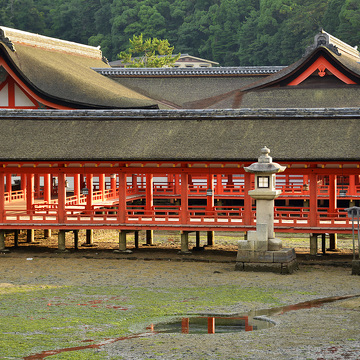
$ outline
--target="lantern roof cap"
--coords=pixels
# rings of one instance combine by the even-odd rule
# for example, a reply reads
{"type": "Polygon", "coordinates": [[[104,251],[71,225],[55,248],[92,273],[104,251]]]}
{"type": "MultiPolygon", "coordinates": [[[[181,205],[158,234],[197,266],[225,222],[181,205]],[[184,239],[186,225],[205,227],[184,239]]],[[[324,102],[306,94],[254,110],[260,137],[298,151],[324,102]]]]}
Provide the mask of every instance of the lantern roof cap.
{"type": "Polygon", "coordinates": [[[270,149],[265,146],[261,149],[261,154],[259,158],[257,163],[254,163],[247,167],[243,167],[246,172],[255,173],[272,173],[270,174],[282,172],[287,168],[285,166],[281,166],[280,164],[272,162],[272,158],[273,157],[269,156],[270,150],[270,149]]]}

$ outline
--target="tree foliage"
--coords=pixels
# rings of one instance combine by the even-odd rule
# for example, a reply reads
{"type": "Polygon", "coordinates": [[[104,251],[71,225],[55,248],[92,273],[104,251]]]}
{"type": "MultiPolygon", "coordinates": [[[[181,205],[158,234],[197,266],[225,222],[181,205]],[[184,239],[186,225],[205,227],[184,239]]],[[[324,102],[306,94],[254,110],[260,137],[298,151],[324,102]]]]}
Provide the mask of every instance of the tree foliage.
{"type": "Polygon", "coordinates": [[[218,62],[223,66],[254,65],[287,65],[301,57],[307,45],[311,44],[316,33],[321,28],[353,46],[360,45],[360,0],[35,0],[0,0],[0,16],[2,25],[96,46],[100,45],[105,56],[110,60],[115,59],[118,53],[127,49],[129,39],[142,33],[144,38],[167,39],[175,48],[176,52],[186,53],[218,62]]]}
{"type": "Polygon", "coordinates": [[[167,39],[163,40],[154,38],[143,39],[143,33],[138,36],[134,35],[132,39],[129,39],[130,45],[129,49],[120,53],[118,56],[126,65],[126,67],[149,67],[153,68],[158,67],[173,66],[175,62],[180,58],[180,54],[173,56],[172,54],[175,47],[171,47],[167,39]],[[133,57],[134,54],[137,57],[133,57]]]}

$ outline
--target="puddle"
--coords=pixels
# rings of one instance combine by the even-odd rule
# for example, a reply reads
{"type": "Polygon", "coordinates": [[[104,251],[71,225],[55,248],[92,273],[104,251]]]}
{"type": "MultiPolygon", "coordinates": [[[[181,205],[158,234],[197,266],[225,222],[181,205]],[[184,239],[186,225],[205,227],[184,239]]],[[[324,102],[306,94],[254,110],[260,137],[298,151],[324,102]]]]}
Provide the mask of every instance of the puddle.
{"type": "Polygon", "coordinates": [[[276,315],[283,314],[289,311],[292,311],[304,309],[308,309],[316,307],[320,307],[327,303],[331,303],[336,301],[359,297],[359,293],[358,295],[351,295],[331,297],[317,299],[299,303],[292,305],[278,307],[267,309],[256,310],[252,315],[257,316],[271,316],[276,315]]]}
{"type": "Polygon", "coordinates": [[[269,328],[276,324],[272,321],[264,317],[240,316],[221,316],[216,315],[212,316],[196,316],[177,318],[167,322],[153,324],[146,329],[159,333],[172,333],[195,334],[202,334],[229,333],[245,331],[251,331],[269,328]]]}

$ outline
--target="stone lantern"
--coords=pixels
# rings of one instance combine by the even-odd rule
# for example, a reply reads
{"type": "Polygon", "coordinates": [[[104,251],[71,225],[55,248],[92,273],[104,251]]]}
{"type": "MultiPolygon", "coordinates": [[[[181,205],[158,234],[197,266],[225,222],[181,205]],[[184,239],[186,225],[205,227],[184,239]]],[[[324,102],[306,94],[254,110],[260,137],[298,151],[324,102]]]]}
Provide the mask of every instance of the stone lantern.
{"type": "Polygon", "coordinates": [[[266,146],[261,149],[261,155],[258,159],[258,161],[243,169],[247,172],[254,173],[255,177],[255,189],[249,191],[249,195],[256,200],[256,221],[260,224],[267,224],[267,230],[268,242],[267,250],[273,251],[281,249],[281,240],[275,239],[274,226],[274,199],[278,197],[281,193],[281,191],[275,189],[276,181],[275,173],[283,172],[287,167],[272,162],[272,158],[269,155],[270,151],[266,146]]]}
{"type": "Polygon", "coordinates": [[[241,240],[238,244],[238,253],[237,257],[236,270],[251,271],[273,271],[283,273],[291,273],[297,266],[295,253],[293,249],[282,249],[282,243],[280,239],[275,238],[274,227],[274,199],[280,195],[281,191],[275,189],[276,174],[284,171],[286,167],[272,162],[272,158],[269,155],[270,151],[267,147],[263,147],[258,162],[244,168],[244,171],[255,174],[255,189],[249,191],[249,195],[256,200],[256,231],[248,231],[247,240],[241,240]]]}

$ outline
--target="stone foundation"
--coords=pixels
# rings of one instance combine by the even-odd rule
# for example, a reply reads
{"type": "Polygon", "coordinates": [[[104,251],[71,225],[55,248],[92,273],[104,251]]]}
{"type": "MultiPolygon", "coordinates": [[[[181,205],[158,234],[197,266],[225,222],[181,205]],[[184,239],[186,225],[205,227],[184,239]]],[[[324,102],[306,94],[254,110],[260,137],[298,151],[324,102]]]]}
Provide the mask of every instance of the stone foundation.
{"type": "Polygon", "coordinates": [[[272,272],[282,274],[290,274],[298,269],[298,264],[296,260],[296,255],[294,249],[286,248],[276,251],[265,251],[239,250],[237,256],[235,270],[240,271],[247,271],[272,272]]]}

